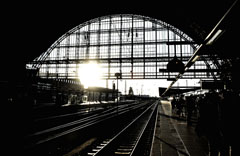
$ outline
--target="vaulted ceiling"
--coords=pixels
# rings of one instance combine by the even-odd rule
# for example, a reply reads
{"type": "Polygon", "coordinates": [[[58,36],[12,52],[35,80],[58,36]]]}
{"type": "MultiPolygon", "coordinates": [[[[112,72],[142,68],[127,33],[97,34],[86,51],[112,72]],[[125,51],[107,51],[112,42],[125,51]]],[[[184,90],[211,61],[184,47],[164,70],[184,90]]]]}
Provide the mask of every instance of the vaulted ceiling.
{"type": "MultiPolygon", "coordinates": [[[[53,3],[45,2],[29,2],[25,3],[21,2],[12,4],[6,4],[6,8],[1,14],[3,17],[2,28],[7,49],[4,53],[5,58],[13,61],[9,61],[8,66],[9,70],[4,71],[7,73],[18,68],[15,66],[23,67],[29,61],[38,56],[45,51],[62,35],[72,28],[82,23],[97,17],[113,14],[134,14],[152,17],[166,22],[180,29],[198,42],[202,42],[203,40],[219,21],[235,1],[235,0],[193,0],[176,1],[172,0],[162,1],[164,0],[133,1],[127,0],[129,1],[109,1],[105,2],[101,1],[79,1],[77,2],[69,1],[53,3]]],[[[238,1],[221,25],[221,29],[225,29],[225,32],[214,45],[221,55],[234,57],[239,55],[238,36],[239,38],[239,3],[238,1]]],[[[2,66],[6,64],[1,62],[2,66]]]]}

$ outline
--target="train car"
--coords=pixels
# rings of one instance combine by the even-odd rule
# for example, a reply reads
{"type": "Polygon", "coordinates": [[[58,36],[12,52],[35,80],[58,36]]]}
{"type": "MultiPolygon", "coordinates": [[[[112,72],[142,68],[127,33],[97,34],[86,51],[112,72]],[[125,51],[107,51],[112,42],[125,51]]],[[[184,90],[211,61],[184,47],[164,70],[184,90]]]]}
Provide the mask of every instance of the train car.
{"type": "MultiPolygon", "coordinates": [[[[101,102],[99,103],[106,101],[104,102],[112,101],[116,101],[116,98],[119,97],[120,99],[120,96],[117,96],[117,91],[116,90],[100,87],[90,87],[86,89],[85,88],[84,93],[82,97],[82,102],[101,102]]],[[[118,94],[120,94],[119,91],[118,94]]]]}

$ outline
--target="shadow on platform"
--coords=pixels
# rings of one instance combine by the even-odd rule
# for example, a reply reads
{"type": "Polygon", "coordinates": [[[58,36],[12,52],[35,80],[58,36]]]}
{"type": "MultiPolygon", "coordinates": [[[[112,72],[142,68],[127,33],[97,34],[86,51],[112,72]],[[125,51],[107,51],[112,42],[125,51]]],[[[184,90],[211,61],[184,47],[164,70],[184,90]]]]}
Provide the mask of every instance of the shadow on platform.
{"type": "Polygon", "coordinates": [[[195,123],[190,126],[187,125],[186,117],[180,117],[173,114],[172,113],[171,107],[170,103],[166,102],[163,102],[159,105],[158,110],[158,115],[155,134],[152,152],[151,156],[202,156],[206,156],[209,154],[208,145],[206,138],[202,137],[198,137],[195,131],[195,123]]]}

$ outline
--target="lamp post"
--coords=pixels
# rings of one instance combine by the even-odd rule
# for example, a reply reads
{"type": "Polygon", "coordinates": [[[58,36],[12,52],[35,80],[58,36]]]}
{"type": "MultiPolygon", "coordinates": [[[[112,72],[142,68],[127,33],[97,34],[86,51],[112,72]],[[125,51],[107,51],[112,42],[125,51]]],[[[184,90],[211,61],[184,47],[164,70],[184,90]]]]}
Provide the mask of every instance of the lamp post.
{"type": "Polygon", "coordinates": [[[118,113],[118,79],[121,79],[122,77],[122,73],[115,73],[115,76],[117,80],[117,115],[118,113]]]}

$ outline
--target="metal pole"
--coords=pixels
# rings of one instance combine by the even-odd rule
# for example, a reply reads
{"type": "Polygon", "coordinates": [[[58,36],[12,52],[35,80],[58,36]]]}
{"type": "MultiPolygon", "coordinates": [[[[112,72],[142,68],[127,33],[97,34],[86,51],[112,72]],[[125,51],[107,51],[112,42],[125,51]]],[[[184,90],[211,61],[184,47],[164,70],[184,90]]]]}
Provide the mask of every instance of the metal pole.
{"type": "MultiPolygon", "coordinates": [[[[203,47],[211,43],[208,42],[214,37],[214,35],[218,32],[220,25],[237,2],[239,0],[235,0],[228,10],[227,11],[215,26],[205,39],[201,45],[200,43],[200,45],[195,51],[192,56],[185,65],[184,70],[183,72],[179,72],[179,73],[169,86],[164,92],[161,96],[164,96],[168,90],[172,87],[177,80],[182,77],[185,72],[193,65],[200,56],[199,55],[200,52],[199,52],[202,48],[203,47]]],[[[168,38],[169,40],[169,37],[168,38]]]]}
{"type": "Polygon", "coordinates": [[[117,115],[118,113],[118,79],[122,77],[121,74],[122,73],[115,73],[115,74],[117,81],[117,115]]]}
{"type": "Polygon", "coordinates": [[[118,114],[118,75],[117,77],[117,116],[118,114]]]}

